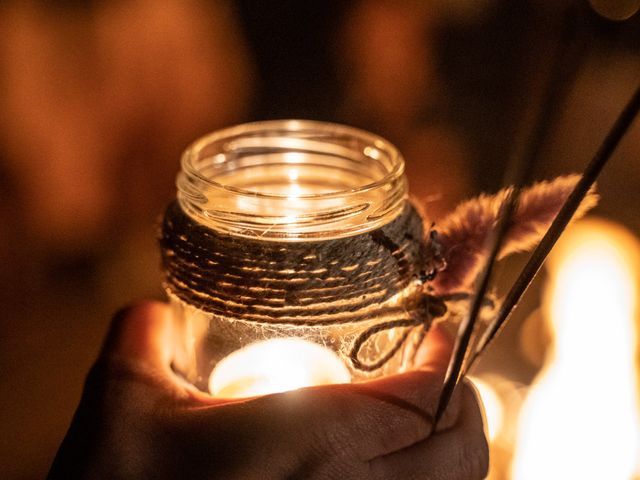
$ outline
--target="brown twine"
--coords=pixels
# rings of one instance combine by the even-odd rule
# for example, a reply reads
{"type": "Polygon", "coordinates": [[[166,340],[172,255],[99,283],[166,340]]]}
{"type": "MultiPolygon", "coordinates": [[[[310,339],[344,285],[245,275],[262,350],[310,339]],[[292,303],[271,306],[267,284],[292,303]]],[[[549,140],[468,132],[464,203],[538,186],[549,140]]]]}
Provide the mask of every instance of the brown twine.
{"type": "Polygon", "coordinates": [[[426,331],[434,318],[444,315],[446,307],[442,300],[427,294],[421,284],[433,277],[442,266],[434,232],[425,238],[422,219],[409,202],[402,213],[390,223],[370,232],[340,239],[297,242],[268,241],[225,234],[199,224],[182,210],[176,201],[168,208],[163,221],[160,239],[166,288],[183,301],[207,312],[247,322],[300,326],[334,325],[366,321],[375,318],[388,319],[365,330],[354,341],[350,355],[354,367],[363,371],[372,371],[381,367],[395,355],[415,327],[420,326],[426,331]],[[385,355],[370,363],[360,361],[359,352],[369,339],[383,330],[408,327],[385,355]],[[392,304],[391,298],[408,292],[410,296],[392,304]]]}

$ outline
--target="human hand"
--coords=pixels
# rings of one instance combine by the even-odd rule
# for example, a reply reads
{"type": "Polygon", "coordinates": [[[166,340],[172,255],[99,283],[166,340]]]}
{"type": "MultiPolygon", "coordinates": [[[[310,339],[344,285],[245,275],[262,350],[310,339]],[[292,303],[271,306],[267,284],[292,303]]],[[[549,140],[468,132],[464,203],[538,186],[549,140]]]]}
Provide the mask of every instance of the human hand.
{"type": "Polygon", "coordinates": [[[428,478],[433,479],[481,479],[486,475],[488,456],[479,403],[471,387],[463,383],[434,432],[433,417],[450,353],[450,343],[437,329],[431,331],[419,354],[422,366],[419,370],[362,383],[314,387],[249,399],[231,400],[215,399],[189,385],[172,371],[174,329],[168,307],[160,303],[145,303],[130,308],[116,315],[101,354],[88,377],[80,404],[54,462],[48,478],[170,479],[174,478],[275,479],[281,478],[348,479],[428,478]]]}

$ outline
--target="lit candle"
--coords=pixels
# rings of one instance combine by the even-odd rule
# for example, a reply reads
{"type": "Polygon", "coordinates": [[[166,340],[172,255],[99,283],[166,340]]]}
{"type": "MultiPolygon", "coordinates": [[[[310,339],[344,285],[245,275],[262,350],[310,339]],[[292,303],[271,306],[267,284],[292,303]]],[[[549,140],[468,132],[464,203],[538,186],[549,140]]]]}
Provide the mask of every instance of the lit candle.
{"type": "Polygon", "coordinates": [[[247,397],[315,385],[361,381],[398,371],[404,362],[401,352],[376,367],[367,368],[393,346],[394,332],[390,328],[373,335],[352,352],[357,339],[378,322],[410,317],[403,304],[413,307],[413,295],[420,290],[414,279],[421,266],[422,219],[407,201],[407,186],[402,157],[392,145],[377,136],[346,126],[291,120],[242,125],[211,134],[195,142],[183,155],[177,198],[164,215],[161,241],[166,288],[177,318],[184,327],[186,359],[183,375],[195,385],[219,398],[247,397]],[[402,269],[390,244],[402,252],[402,269]],[[377,237],[390,238],[383,247],[377,237]]]}
{"type": "Polygon", "coordinates": [[[279,338],[257,342],[232,353],[217,364],[209,379],[209,389],[212,395],[223,398],[238,398],[269,394],[310,386],[337,383],[349,383],[351,379],[349,371],[341,360],[334,352],[317,344],[297,338],[279,338]]]}

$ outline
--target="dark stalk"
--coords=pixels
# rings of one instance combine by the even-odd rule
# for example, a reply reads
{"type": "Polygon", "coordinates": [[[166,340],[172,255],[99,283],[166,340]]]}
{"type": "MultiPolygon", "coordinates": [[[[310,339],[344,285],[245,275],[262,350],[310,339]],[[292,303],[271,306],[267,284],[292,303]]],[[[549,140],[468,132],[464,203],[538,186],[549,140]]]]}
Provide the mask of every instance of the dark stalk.
{"type": "Polygon", "coordinates": [[[562,30],[558,40],[549,78],[535,118],[535,123],[530,131],[527,139],[517,143],[511,162],[511,183],[514,187],[502,204],[496,228],[491,236],[487,240],[489,254],[478,278],[468,314],[461,322],[436,412],[435,423],[441,418],[461,377],[466,370],[465,361],[468,357],[470,343],[490,282],[495,262],[501,250],[510,227],[513,214],[516,209],[521,189],[530,179],[534,170],[535,163],[559,109],[565,98],[580,63],[582,43],[573,41],[584,18],[571,8],[566,11],[562,24],[562,30]]]}
{"type": "Polygon", "coordinates": [[[538,246],[536,248],[506,297],[496,317],[487,329],[478,344],[467,365],[469,369],[500,331],[541,267],[549,253],[568,224],[588,192],[592,187],[618,145],[632,124],[640,109],[640,85],[618,118],[594,157],[585,170],[581,179],[575,187],[538,246]]]}

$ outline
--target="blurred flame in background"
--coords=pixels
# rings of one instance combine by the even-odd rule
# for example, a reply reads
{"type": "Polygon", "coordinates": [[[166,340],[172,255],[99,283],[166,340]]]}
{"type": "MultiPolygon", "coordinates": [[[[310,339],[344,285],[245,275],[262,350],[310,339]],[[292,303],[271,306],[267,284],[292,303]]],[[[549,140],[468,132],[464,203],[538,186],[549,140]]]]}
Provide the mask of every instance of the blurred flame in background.
{"type": "Polygon", "coordinates": [[[637,382],[635,363],[635,328],[640,244],[633,235],[618,225],[600,220],[587,220],[571,227],[552,253],[547,266],[550,274],[544,300],[544,312],[553,333],[554,345],[550,347],[545,365],[531,388],[521,411],[512,474],[514,479],[630,479],[637,471],[636,461],[639,444],[637,382]]]}
{"type": "Polygon", "coordinates": [[[505,480],[510,478],[509,471],[516,435],[516,425],[514,421],[522,404],[525,390],[523,385],[496,373],[482,373],[484,374],[470,376],[469,378],[476,388],[478,393],[482,400],[485,415],[486,431],[490,446],[490,469],[487,480],[505,480]]]}

